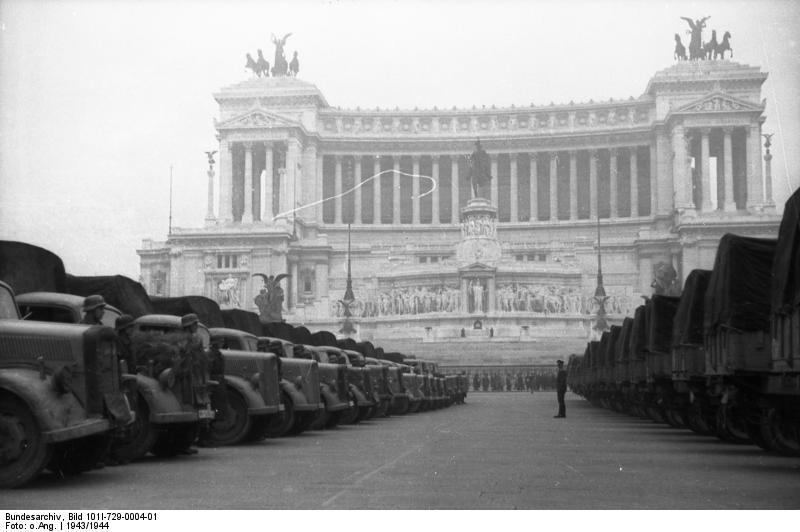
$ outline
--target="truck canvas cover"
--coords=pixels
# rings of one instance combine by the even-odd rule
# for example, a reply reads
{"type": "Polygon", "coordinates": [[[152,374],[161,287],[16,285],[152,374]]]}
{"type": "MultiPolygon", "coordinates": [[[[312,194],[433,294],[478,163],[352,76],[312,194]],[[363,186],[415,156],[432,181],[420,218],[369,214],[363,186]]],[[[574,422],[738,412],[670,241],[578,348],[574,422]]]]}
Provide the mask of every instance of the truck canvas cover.
{"type": "Polygon", "coordinates": [[[753,238],[727,234],[721,238],[705,299],[704,328],[705,334],[709,334],[722,325],[745,331],[769,330],[769,320],[772,267],[778,240],[753,238]]]}
{"type": "Polygon", "coordinates": [[[630,354],[631,358],[643,358],[645,353],[647,337],[646,318],[646,308],[649,301],[645,305],[641,305],[634,311],[634,322],[632,328],[630,340],[630,354]]]}
{"type": "Polygon", "coordinates": [[[183,297],[155,297],[151,298],[154,311],[158,314],[166,314],[178,316],[182,316],[191,313],[196,313],[200,321],[207,327],[211,328],[226,327],[218,304],[214,301],[208,298],[201,296],[185,296],[183,297]]]}
{"type": "Polygon", "coordinates": [[[310,335],[314,346],[331,346],[336,347],[338,343],[334,334],[328,331],[318,331],[310,335]]]}
{"type": "Polygon", "coordinates": [[[649,335],[649,351],[653,353],[670,353],[672,346],[672,333],[675,315],[681,298],[661,295],[654,295],[651,300],[649,308],[649,319],[648,323],[649,335]]]}
{"type": "Polygon", "coordinates": [[[773,263],[773,279],[771,305],[773,313],[789,313],[794,308],[800,306],[800,188],[787,200],[779,231],[778,242],[773,263]]]}
{"type": "Polygon", "coordinates": [[[262,336],[262,325],[257,314],[247,311],[239,309],[226,309],[220,311],[225,327],[239,330],[247,332],[256,336],[262,336]]]}
{"type": "Polygon", "coordinates": [[[65,292],[84,297],[95,294],[101,295],[107,303],[115,307],[125,314],[129,314],[135,318],[148,314],[155,313],[151,301],[142,285],[132,279],[121,275],[103,276],[76,276],[67,274],[65,292]]]}
{"type": "Polygon", "coordinates": [[[673,321],[673,345],[703,345],[703,320],[705,305],[705,297],[712,271],[698,269],[691,271],[684,284],[684,289],[673,321]]]}
{"type": "Polygon", "coordinates": [[[630,339],[633,327],[633,318],[627,317],[623,319],[620,335],[615,345],[616,355],[616,361],[625,361],[629,360],[630,344],[630,339]]]}
{"type": "Polygon", "coordinates": [[[63,293],[65,291],[66,277],[63,261],[56,255],[46,249],[21,242],[13,241],[0,241],[0,280],[5,282],[18,294],[36,291],[57,292],[63,293]]]}

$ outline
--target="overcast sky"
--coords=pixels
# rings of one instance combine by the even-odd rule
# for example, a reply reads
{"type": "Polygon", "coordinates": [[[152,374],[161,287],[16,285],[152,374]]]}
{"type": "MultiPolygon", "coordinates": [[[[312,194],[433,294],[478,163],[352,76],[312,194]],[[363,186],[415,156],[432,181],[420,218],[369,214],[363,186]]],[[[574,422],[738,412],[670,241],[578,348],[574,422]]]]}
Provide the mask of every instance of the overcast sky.
{"type": "Polygon", "coordinates": [[[174,173],[173,226],[201,227],[206,211],[206,150],[218,149],[213,122],[218,110],[211,93],[249,77],[244,69],[245,53],[261,48],[271,63],[274,50],[269,35],[293,32],[286,45],[287,57],[299,50],[301,78],[317,85],[332,106],[411,108],[497,106],[561,103],[640,96],[653,73],[671,65],[675,32],[688,44],[687,24],[678,17],[711,16],[707,30],[731,31],[735,60],[770,72],[761,94],[767,101],[765,132],[774,132],[773,169],[776,202],[781,204],[800,183],[800,50],[797,43],[800,9],[793,1],[658,2],[402,1],[186,2],[0,0],[0,239],[27,241],[60,254],[68,272],[83,275],[120,273],[139,279],[137,250],[143,238],[165,239],[168,227],[170,166],[174,173]]]}

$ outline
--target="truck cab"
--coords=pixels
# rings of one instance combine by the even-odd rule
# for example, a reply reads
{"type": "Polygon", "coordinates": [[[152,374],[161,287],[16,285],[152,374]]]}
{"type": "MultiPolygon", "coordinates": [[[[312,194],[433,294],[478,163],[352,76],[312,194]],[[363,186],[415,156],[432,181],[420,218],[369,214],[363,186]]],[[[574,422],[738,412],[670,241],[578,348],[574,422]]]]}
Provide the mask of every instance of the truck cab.
{"type": "Polygon", "coordinates": [[[7,488],[22,486],[36,477],[45,467],[63,474],[72,474],[91,469],[104,455],[113,431],[131,423],[135,417],[123,392],[116,353],[115,334],[109,327],[22,320],[13,290],[9,285],[0,281],[0,436],[0,487],[7,488]]]}
{"type": "Polygon", "coordinates": [[[299,344],[294,344],[288,341],[271,337],[258,337],[259,350],[264,351],[268,350],[278,354],[285,362],[300,361],[315,361],[318,367],[320,396],[323,408],[319,409],[315,419],[309,428],[313,430],[320,430],[324,428],[332,428],[338,424],[342,412],[351,407],[347,384],[346,369],[343,365],[330,363],[321,361],[318,353],[314,352],[299,344]]]}
{"type": "Polygon", "coordinates": [[[306,360],[284,359],[286,352],[282,345],[278,352],[264,348],[264,344],[257,336],[240,330],[228,328],[212,328],[210,331],[214,340],[223,342],[228,348],[241,353],[250,353],[250,356],[269,357],[273,362],[275,383],[273,387],[278,389],[278,395],[270,400],[283,406],[281,412],[272,419],[265,431],[266,437],[279,437],[290,433],[298,434],[309,428],[311,422],[315,417],[320,406],[319,393],[319,371],[316,362],[306,360]]]}
{"type": "Polygon", "coordinates": [[[357,356],[352,359],[340,348],[333,346],[312,346],[306,345],[305,347],[316,353],[319,358],[329,363],[334,363],[344,365],[350,394],[350,399],[353,403],[353,407],[348,408],[342,415],[340,422],[344,424],[352,424],[368,418],[372,408],[375,404],[373,398],[371,381],[369,373],[362,367],[353,366],[353,361],[359,362],[357,356]]]}

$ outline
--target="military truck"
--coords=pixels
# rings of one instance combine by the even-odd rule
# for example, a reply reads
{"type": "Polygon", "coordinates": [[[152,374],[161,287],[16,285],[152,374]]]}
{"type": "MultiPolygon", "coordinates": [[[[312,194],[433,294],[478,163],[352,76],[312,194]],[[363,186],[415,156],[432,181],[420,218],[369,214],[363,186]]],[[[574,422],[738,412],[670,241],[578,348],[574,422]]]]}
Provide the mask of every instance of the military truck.
{"type": "Polygon", "coordinates": [[[298,434],[309,428],[322,404],[320,400],[319,371],[315,361],[281,358],[281,354],[285,355],[282,346],[270,351],[268,343],[249,333],[235,329],[223,328],[211,328],[212,339],[225,341],[227,348],[235,350],[241,357],[243,353],[260,353],[259,357],[268,357],[272,359],[275,369],[275,380],[280,393],[270,400],[277,400],[274,405],[282,404],[281,412],[270,420],[264,430],[266,437],[279,437],[289,434],[298,434]]]}
{"type": "Polygon", "coordinates": [[[279,356],[288,359],[295,359],[303,361],[315,361],[319,371],[319,379],[320,397],[323,407],[318,410],[316,417],[309,428],[311,430],[321,430],[325,428],[332,428],[337,425],[343,412],[352,406],[349,396],[345,366],[341,364],[333,364],[320,361],[320,356],[302,345],[296,345],[286,340],[268,337],[259,337],[259,350],[269,350],[273,352],[283,352],[279,356]]]}
{"type": "Polygon", "coordinates": [[[354,350],[346,349],[341,350],[348,358],[351,365],[355,367],[362,368],[369,377],[370,384],[368,388],[365,392],[374,403],[365,419],[385,416],[391,403],[391,395],[389,391],[387,378],[384,372],[384,367],[378,363],[372,364],[368,364],[366,359],[361,353],[354,350]]]}
{"type": "Polygon", "coordinates": [[[223,334],[217,334],[218,329],[208,329],[212,350],[218,350],[221,361],[213,376],[218,382],[217,388],[212,391],[212,405],[215,410],[215,419],[200,433],[200,442],[206,446],[217,446],[232,445],[245,441],[253,441],[265,438],[267,427],[280,415],[279,386],[278,381],[279,363],[275,355],[257,354],[247,349],[242,349],[223,334]]]}
{"type": "Polygon", "coordinates": [[[91,468],[106,454],[113,430],[130,423],[134,417],[122,388],[117,358],[114,331],[108,327],[23,321],[11,287],[0,281],[0,436],[0,488],[19,487],[35,478],[45,467],[64,474],[77,473],[91,468]]]}
{"type": "Polygon", "coordinates": [[[200,432],[214,420],[215,412],[211,405],[211,387],[219,384],[209,378],[210,364],[208,357],[210,335],[205,327],[199,327],[196,335],[190,336],[182,330],[181,318],[169,315],[153,314],[139,317],[134,322],[132,336],[132,349],[136,362],[135,374],[138,388],[137,421],[121,440],[117,440],[112,447],[112,456],[121,460],[134,460],[150,452],[163,457],[176,455],[186,450],[197,438],[200,432]]]}
{"type": "MultiPolygon", "coordinates": [[[[24,319],[30,321],[39,321],[77,324],[83,319],[83,305],[84,297],[70,294],[50,292],[29,292],[17,296],[17,303],[24,319]]],[[[118,309],[106,303],[101,321],[103,325],[114,328],[116,319],[122,314],[118,309]]]]}
{"type": "Polygon", "coordinates": [[[406,388],[403,382],[403,376],[402,371],[398,364],[387,360],[381,360],[368,357],[366,359],[368,364],[378,363],[386,367],[386,379],[388,383],[389,392],[391,396],[390,400],[389,413],[393,415],[404,415],[408,413],[410,407],[412,395],[406,388]]]}
{"type": "Polygon", "coordinates": [[[353,366],[349,358],[340,348],[332,346],[315,346],[305,345],[304,347],[317,354],[319,360],[327,363],[344,365],[346,372],[347,382],[350,394],[350,400],[354,405],[343,411],[339,420],[341,424],[354,424],[368,418],[375,403],[373,398],[370,374],[362,368],[353,366]]]}

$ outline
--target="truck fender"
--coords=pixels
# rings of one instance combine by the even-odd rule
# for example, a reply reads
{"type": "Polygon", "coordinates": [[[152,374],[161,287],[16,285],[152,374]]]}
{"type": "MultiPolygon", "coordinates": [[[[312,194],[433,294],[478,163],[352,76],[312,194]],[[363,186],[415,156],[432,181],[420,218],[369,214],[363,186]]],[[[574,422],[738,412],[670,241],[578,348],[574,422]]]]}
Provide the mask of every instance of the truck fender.
{"type": "Polygon", "coordinates": [[[267,406],[261,394],[248,382],[244,379],[240,377],[232,375],[225,375],[224,377],[226,386],[237,391],[244,399],[247,405],[248,409],[263,408],[267,406]]]}
{"type": "Polygon", "coordinates": [[[86,411],[73,393],[59,394],[54,388],[52,383],[53,375],[48,375],[42,380],[38,369],[26,368],[8,368],[0,372],[0,393],[7,393],[20,399],[30,410],[43,432],[65,428],[87,419],[86,411]]]}
{"type": "Polygon", "coordinates": [[[305,395],[300,391],[291,383],[284,379],[280,380],[280,387],[282,391],[288,395],[291,399],[294,405],[299,405],[297,404],[305,405],[307,402],[305,395]]]}
{"type": "Polygon", "coordinates": [[[139,394],[146,400],[150,413],[151,421],[157,421],[154,416],[161,414],[169,414],[183,411],[182,406],[178,399],[172,391],[163,389],[156,379],[144,375],[136,374],[136,383],[139,394]]]}
{"type": "Polygon", "coordinates": [[[341,400],[338,396],[332,392],[327,384],[321,385],[320,395],[324,400],[324,404],[328,407],[344,403],[346,406],[346,402],[341,400]]]}
{"type": "Polygon", "coordinates": [[[351,384],[350,389],[351,393],[354,395],[357,405],[362,406],[366,405],[373,402],[367,398],[362,391],[355,386],[351,384]]]}

